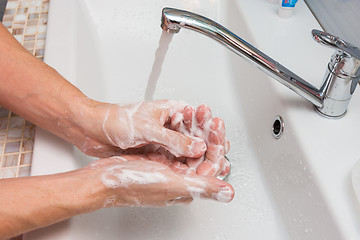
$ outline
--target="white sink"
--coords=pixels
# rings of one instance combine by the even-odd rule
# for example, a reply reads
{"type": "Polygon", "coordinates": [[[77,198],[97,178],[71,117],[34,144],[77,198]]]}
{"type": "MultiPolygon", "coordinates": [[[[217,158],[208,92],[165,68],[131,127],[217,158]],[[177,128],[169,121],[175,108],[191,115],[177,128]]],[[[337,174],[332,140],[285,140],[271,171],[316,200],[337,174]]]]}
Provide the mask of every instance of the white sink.
{"type": "MultiPolygon", "coordinates": [[[[360,133],[360,98],[355,93],[348,114],[341,120],[328,120],[316,114],[311,104],[296,95],[213,40],[189,30],[181,30],[171,41],[154,94],[154,99],[182,99],[193,105],[208,104],[215,115],[224,118],[231,147],[228,157],[233,165],[229,181],[234,186],[236,193],[234,200],[227,204],[204,200],[197,200],[189,206],[179,206],[164,208],[111,208],[81,216],[26,234],[25,239],[222,239],[360,239],[360,206],[352,189],[351,180],[351,170],[360,157],[357,141],[360,133]],[[285,132],[278,141],[272,135],[272,127],[274,119],[278,114],[285,120],[285,132]]],[[[332,51],[316,44],[311,38],[311,29],[320,27],[302,0],[297,4],[293,18],[286,20],[278,18],[275,7],[264,0],[170,0],[133,1],[119,0],[51,0],[45,61],[89,96],[98,100],[123,103],[143,100],[162,31],[160,27],[161,11],[163,7],[173,7],[192,11],[208,17],[222,24],[316,86],[320,84],[332,51]]],[[[70,170],[86,165],[92,159],[83,155],[73,147],[47,132],[38,128],[36,133],[32,175],[48,174],[70,170]]]]}

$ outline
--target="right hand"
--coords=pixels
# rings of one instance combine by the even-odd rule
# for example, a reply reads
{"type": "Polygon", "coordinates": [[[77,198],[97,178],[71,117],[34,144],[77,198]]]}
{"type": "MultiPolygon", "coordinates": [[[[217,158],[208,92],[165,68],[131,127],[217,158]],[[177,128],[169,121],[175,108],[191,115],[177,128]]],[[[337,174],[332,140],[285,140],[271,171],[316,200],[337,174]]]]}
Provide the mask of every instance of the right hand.
{"type": "Polygon", "coordinates": [[[219,118],[213,118],[210,108],[205,105],[201,105],[196,109],[190,106],[186,106],[182,112],[178,112],[173,115],[171,119],[170,129],[183,133],[186,135],[196,137],[203,139],[207,146],[207,150],[205,154],[199,158],[181,158],[180,161],[175,162],[172,167],[176,171],[185,174],[194,174],[212,176],[216,176],[220,175],[224,176],[228,174],[230,170],[230,163],[225,157],[229,150],[230,144],[225,135],[225,125],[223,120],[219,118]]]}
{"type": "Polygon", "coordinates": [[[160,154],[154,153],[145,155],[126,155],[119,157],[113,157],[105,159],[100,159],[93,162],[86,168],[89,172],[90,179],[92,179],[102,186],[100,193],[96,194],[101,200],[99,207],[149,206],[156,207],[190,203],[195,197],[204,198],[209,198],[223,202],[228,202],[232,200],[234,196],[234,190],[231,185],[214,177],[206,176],[188,176],[177,173],[172,170],[167,166],[158,162],[164,161],[166,157],[160,154]]]}

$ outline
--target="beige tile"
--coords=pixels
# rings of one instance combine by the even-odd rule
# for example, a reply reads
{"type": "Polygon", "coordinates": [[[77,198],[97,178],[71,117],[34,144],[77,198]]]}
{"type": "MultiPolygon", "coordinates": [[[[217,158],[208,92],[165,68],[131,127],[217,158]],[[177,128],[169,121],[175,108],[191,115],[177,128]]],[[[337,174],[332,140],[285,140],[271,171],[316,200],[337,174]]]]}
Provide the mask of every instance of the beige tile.
{"type": "Polygon", "coordinates": [[[5,108],[0,106],[0,118],[4,117],[8,117],[9,115],[9,110],[5,108]]]}
{"type": "Polygon", "coordinates": [[[12,129],[8,129],[7,134],[7,141],[14,141],[21,140],[23,132],[24,131],[20,128],[14,128],[12,129]]]}
{"type": "Polygon", "coordinates": [[[37,33],[38,29],[37,25],[33,25],[35,26],[30,26],[26,27],[25,32],[26,35],[35,35],[37,33]]]}
{"type": "MultiPolygon", "coordinates": [[[[2,147],[4,145],[6,134],[7,133],[5,129],[0,129],[0,146],[2,147]]],[[[3,149],[1,149],[0,152],[1,155],[3,151],[2,151],[3,149]]]]}
{"type": "Polygon", "coordinates": [[[31,151],[33,150],[33,146],[34,142],[32,139],[25,139],[23,142],[22,146],[22,150],[20,150],[24,152],[27,151],[31,151]]]}
{"type": "Polygon", "coordinates": [[[6,7],[6,9],[16,9],[18,5],[18,2],[16,1],[8,1],[6,7]]]}
{"type": "MultiPolygon", "coordinates": [[[[26,121],[15,114],[0,106],[0,178],[28,176],[30,173],[32,158],[32,154],[34,141],[35,127],[31,122],[26,121]]],[[[46,32],[49,4],[49,0],[8,0],[7,5],[3,19],[3,24],[8,30],[28,51],[39,59],[43,60],[44,53],[46,32]]]]}
{"type": "Polygon", "coordinates": [[[2,162],[2,167],[10,167],[17,166],[18,164],[19,158],[19,154],[12,154],[10,155],[5,155],[2,162]]]}
{"type": "Polygon", "coordinates": [[[0,129],[6,129],[7,127],[8,122],[8,118],[0,118],[0,129]]]}
{"type": "Polygon", "coordinates": [[[30,35],[24,35],[24,41],[34,41],[36,37],[36,35],[34,34],[30,35]]]}
{"type": "Polygon", "coordinates": [[[19,171],[18,177],[23,177],[30,176],[31,170],[31,166],[23,166],[25,167],[21,167],[20,166],[19,171]]]}
{"type": "Polygon", "coordinates": [[[4,153],[6,154],[7,153],[16,153],[20,151],[21,142],[19,141],[15,141],[17,142],[7,142],[5,145],[5,149],[4,153]]]}
{"type": "Polygon", "coordinates": [[[28,152],[30,153],[22,153],[20,159],[20,165],[30,165],[32,162],[32,152],[28,152]]]}
{"type": "Polygon", "coordinates": [[[24,128],[24,138],[34,138],[35,132],[35,126],[28,126],[24,128]]]}
{"type": "Polygon", "coordinates": [[[0,173],[0,178],[12,178],[16,177],[17,172],[17,168],[5,168],[1,170],[0,173]]]}
{"type": "Polygon", "coordinates": [[[25,120],[23,118],[19,117],[11,117],[9,121],[9,128],[20,128],[24,126],[25,122],[25,120]]]}

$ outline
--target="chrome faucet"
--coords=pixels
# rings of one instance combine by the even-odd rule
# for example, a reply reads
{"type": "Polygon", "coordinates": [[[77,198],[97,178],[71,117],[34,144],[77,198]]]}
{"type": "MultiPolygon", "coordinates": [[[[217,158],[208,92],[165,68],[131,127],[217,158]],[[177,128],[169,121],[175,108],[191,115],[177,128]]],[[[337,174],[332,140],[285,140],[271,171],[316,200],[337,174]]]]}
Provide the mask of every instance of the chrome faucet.
{"type": "Polygon", "coordinates": [[[194,13],[182,10],[170,8],[163,8],[162,15],[161,26],[163,30],[172,33],[178,33],[181,28],[187,28],[206,35],[218,41],[237,54],[255,65],[267,74],[283,84],[301,96],[313,103],[317,112],[326,117],[331,118],[341,118],[346,114],[347,108],[353,93],[360,79],[360,49],[345,41],[339,38],[318,30],[311,30],[314,40],[323,45],[331,47],[336,50],[332,56],[325,74],[322,86],[318,89],[250,44],[233,33],[221,25],[207,18],[194,13]]]}

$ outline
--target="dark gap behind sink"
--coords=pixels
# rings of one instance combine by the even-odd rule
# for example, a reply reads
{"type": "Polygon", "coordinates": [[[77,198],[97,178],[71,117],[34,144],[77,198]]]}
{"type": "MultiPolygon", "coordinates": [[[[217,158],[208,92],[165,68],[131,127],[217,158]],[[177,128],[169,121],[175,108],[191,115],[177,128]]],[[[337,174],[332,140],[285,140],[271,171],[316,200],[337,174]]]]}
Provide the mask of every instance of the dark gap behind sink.
{"type": "Polygon", "coordinates": [[[5,8],[6,8],[7,0],[0,0],[0,21],[2,22],[4,14],[5,8]]]}

